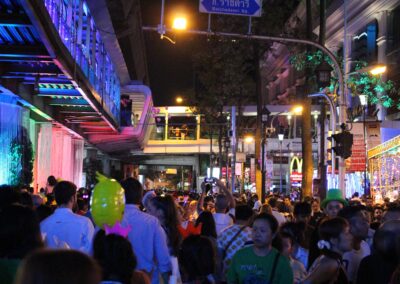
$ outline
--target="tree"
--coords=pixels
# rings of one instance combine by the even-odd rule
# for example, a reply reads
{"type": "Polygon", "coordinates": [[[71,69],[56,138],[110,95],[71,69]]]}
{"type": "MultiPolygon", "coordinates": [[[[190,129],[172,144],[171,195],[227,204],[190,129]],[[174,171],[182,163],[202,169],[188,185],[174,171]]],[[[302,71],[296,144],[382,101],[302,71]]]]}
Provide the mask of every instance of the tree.
{"type": "MultiPolygon", "coordinates": [[[[199,111],[213,121],[221,117],[223,106],[232,105],[238,106],[239,112],[238,121],[240,125],[240,107],[248,103],[257,103],[256,138],[255,142],[256,148],[256,158],[260,153],[261,131],[261,109],[265,102],[262,96],[262,92],[260,68],[260,60],[272,43],[268,43],[246,40],[233,40],[229,38],[209,37],[200,46],[194,59],[196,78],[193,104],[197,106],[199,111]]],[[[263,1],[264,12],[261,18],[253,18],[253,32],[258,35],[281,35],[287,33],[282,27],[294,8],[298,5],[299,1],[269,1],[263,1]]],[[[247,17],[217,16],[213,18],[213,30],[242,33],[247,33],[247,17]]],[[[260,177],[260,171],[258,167],[257,172],[260,177]]],[[[223,141],[220,135],[218,141],[223,141]]]]}

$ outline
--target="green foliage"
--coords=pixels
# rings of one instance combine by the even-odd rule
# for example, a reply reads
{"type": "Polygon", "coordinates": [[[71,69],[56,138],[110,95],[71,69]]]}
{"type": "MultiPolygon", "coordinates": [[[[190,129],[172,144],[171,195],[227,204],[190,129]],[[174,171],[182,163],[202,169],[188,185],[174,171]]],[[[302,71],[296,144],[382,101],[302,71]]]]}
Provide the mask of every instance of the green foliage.
{"type": "Polygon", "coordinates": [[[11,179],[10,184],[17,186],[24,185],[28,185],[32,182],[33,178],[33,164],[34,160],[33,153],[32,144],[27,134],[27,130],[23,127],[21,135],[22,136],[14,138],[10,146],[11,164],[11,179]]]}
{"type": "MultiPolygon", "coordinates": [[[[395,106],[400,110],[400,89],[396,89],[394,82],[390,80],[384,81],[381,76],[376,76],[372,75],[368,72],[361,72],[350,75],[347,81],[347,85],[351,90],[352,95],[357,96],[363,94],[367,96],[369,104],[381,104],[387,108],[395,106]],[[382,94],[379,97],[378,94],[382,94]]],[[[294,68],[298,71],[302,71],[306,68],[310,68],[314,71],[317,66],[324,60],[333,66],[331,59],[320,51],[314,52],[304,52],[292,55],[289,61],[294,68]]],[[[355,72],[361,69],[368,66],[367,62],[361,61],[356,63],[355,72]]],[[[331,93],[334,93],[337,80],[337,78],[333,76],[329,89],[331,93]]],[[[339,58],[338,63],[343,61],[339,58]]]]}

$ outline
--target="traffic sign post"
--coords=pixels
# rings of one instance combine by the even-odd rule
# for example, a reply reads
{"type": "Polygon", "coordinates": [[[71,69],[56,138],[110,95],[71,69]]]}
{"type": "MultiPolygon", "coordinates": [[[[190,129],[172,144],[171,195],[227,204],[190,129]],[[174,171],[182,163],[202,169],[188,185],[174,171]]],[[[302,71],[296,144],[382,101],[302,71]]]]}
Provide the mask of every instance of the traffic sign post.
{"type": "Polygon", "coordinates": [[[260,17],[262,10],[262,0],[199,0],[199,11],[203,13],[214,14],[224,14],[244,16],[255,17],[260,17]]]}

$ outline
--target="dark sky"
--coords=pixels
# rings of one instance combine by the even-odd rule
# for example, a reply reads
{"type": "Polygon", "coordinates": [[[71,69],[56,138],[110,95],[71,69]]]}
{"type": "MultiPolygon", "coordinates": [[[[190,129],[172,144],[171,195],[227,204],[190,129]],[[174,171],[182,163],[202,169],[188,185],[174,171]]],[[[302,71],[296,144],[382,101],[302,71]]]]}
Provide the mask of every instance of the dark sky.
{"type": "MultiPolygon", "coordinates": [[[[148,67],[150,79],[150,88],[152,88],[154,104],[158,106],[176,105],[175,100],[176,96],[182,96],[185,100],[184,93],[193,87],[193,79],[192,56],[193,46],[198,39],[194,36],[186,35],[167,35],[177,41],[175,45],[166,40],[161,40],[159,34],[155,32],[144,31],[148,67]]],[[[193,28],[198,28],[196,21],[205,15],[199,15],[198,8],[198,0],[165,0],[165,24],[170,27],[170,18],[172,18],[172,11],[182,11],[189,15],[189,20],[193,28]]],[[[160,23],[161,7],[161,0],[141,0],[143,26],[156,26],[160,23]]]]}

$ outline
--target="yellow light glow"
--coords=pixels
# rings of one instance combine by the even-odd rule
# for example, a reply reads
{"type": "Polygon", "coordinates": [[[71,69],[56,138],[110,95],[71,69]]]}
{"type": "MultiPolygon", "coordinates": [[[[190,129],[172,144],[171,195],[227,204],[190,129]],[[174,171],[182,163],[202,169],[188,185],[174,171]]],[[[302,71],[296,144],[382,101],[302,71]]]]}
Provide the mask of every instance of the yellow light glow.
{"type": "Polygon", "coordinates": [[[254,141],[254,137],[252,136],[248,136],[244,137],[245,144],[246,143],[252,143],[254,141]]]}
{"type": "Polygon", "coordinates": [[[187,26],[187,22],[186,18],[182,17],[178,17],[173,20],[173,23],[172,28],[176,30],[186,30],[187,26]]]}
{"type": "Polygon", "coordinates": [[[176,100],[177,103],[182,103],[183,102],[183,98],[181,97],[177,97],[176,100]]]}
{"type": "Polygon", "coordinates": [[[386,72],[386,67],[384,64],[383,66],[381,65],[379,66],[377,66],[370,70],[370,73],[373,75],[377,75],[382,74],[386,72]]]}
{"type": "Polygon", "coordinates": [[[301,114],[303,110],[303,107],[301,106],[296,106],[293,108],[293,112],[296,114],[301,114]]]}

